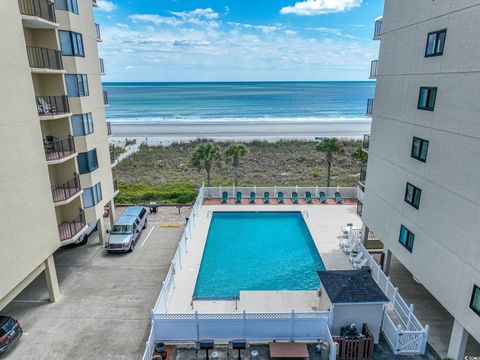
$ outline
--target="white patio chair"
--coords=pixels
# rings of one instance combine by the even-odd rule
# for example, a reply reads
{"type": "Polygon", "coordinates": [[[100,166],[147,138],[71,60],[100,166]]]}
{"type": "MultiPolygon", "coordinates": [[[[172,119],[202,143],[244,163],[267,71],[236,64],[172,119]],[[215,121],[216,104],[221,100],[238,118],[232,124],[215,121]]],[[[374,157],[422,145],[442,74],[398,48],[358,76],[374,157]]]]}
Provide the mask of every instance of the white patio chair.
{"type": "Polygon", "coordinates": [[[359,252],[359,253],[355,255],[354,253],[350,254],[349,258],[349,262],[353,264],[356,263],[361,262],[359,261],[363,260],[364,255],[363,252],[359,252]]]}
{"type": "Polygon", "coordinates": [[[355,270],[358,270],[365,266],[367,266],[368,260],[368,258],[363,258],[360,262],[356,263],[353,263],[353,266],[355,270]]]}

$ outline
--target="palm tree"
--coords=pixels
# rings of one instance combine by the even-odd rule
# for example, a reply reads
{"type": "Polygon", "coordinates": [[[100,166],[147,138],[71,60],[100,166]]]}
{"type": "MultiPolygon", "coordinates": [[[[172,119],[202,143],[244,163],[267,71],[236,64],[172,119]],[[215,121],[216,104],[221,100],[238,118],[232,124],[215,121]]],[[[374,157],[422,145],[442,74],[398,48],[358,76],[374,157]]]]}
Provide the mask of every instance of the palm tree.
{"type": "Polygon", "coordinates": [[[336,138],[325,138],[316,146],[316,150],[320,152],[325,153],[325,159],[327,163],[327,187],[330,187],[331,173],[331,169],[334,158],[333,158],[335,154],[343,154],[344,150],[341,144],[336,138]]]}
{"type": "Polygon", "coordinates": [[[248,149],[245,145],[241,144],[232,144],[226,149],[225,154],[228,158],[232,160],[232,165],[234,169],[235,179],[235,186],[238,186],[239,171],[240,165],[240,157],[246,156],[248,153],[248,149]]]}
{"type": "Polygon", "coordinates": [[[192,165],[200,171],[205,170],[207,174],[207,186],[210,187],[211,183],[211,178],[210,174],[214,164],[220,162],[221,158],[220,148],[216,145],[212,143],[203,143],[197,147],[192,155],[192,165]]]}

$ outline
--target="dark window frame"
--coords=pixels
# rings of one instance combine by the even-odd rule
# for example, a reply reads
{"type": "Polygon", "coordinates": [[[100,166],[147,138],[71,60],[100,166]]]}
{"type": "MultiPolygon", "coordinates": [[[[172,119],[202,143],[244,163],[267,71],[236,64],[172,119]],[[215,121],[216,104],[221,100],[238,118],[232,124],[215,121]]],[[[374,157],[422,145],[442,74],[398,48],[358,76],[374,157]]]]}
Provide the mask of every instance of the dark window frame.
{"type": "Polygon", "coordinates": [[[58,0],[56,1],[55,2],[55,10],[62,11],[66,11],[74,14],[79,15],[79,13],[78,0],[58,0]],[[65,3],[66,7],[66,9],[62,9],[57,7],[57,4],[62,4],[60,3],[65,3]]]}
{"type": "Polygon", "coordinates": [[[62,39],[61,34],[59,34],[60,44],[60,45],[62,56],[66,56],[79,57],[85,58],[85,49],[83,39],[83,35],[80,33],[72,31],[64,30],[59,30],[59,33],[68,33],[68,37],[69,39],[72,52],[71,54],[67,53],[64,52],[64,50],[61,45],[62,45],[62,39]],[[81,48],[82,52],[77,50],[81,48]]]}
{"type": "Polygon", "coordinates": [[[407,203],[413,207],[418,210],[419,208],[421,198],[422,190],[414,185],[408,182],[407,182],[405,191],[405,195],[404,199],[406,203],[407,203]],[[411,203],[408,199],[409,187],[413,188],[412,196],[412,200],[411,203]],[[418,203],[415,203],[415,199],[417,199],[417,193],[419,194],[418,197],[418,203]]]}
{"type": "Polygon", "coordinates": [[[413,247],[415,238],[415,234],[409,230],[406,226],[402,225],[401,224],[399,239],[399,243],[411,253],[413,253],[413,247]],[[402,235],[404,229],[407,233],[406,240],[406,244],[402,243],[402,235]]]}
{"type": "Polygon", "coordinates": [[[68,92],[69,88],[67,79],[67,92],[69,97],[81,97],[90,96],[89,92],[88,77],[86,74],[66,74],[65,77],[66,79],[70,77],[74,77],[75,79],[75,84],[77,92],[77,95],[72,95],[68,92]]]}
{"type": "Polygon", "coordinates": [[[427,157],[428,157],[428,153],[429,141],[418,137],[413,137],[412,143],[411,156],[413,158],[419,161],[426,163],[427,157]],[[418,156],[415,153],[415,143],[416,139],[420,141],[418,156]],[[425,158],[422,158],[421,154],[423,153],[423,149],[426,145],[427,147],[425,158]]]}
{"type": "Polygon", "coordinates": [[[98,157],[96,149],[91,150],[87,152],[77,154],[77,161],[80,175],[91,173],[98,169],[99,167],[98,161],[98,157]],[[81,165],[80,167],[80,161],[85,161],[86,166],[86,170],[85,172],[81,165]]]}
{"type": "Polygon", "coordinates": [[[479,309],[475,309],[473,305],[475,297],[477,290],[480,294],[480,287],[476,285],[475,284],[472,293],[470,304],[470,309],[476,313],[476,314],[480,316],[480,307],[479,309]]]}
{"type": "Polygon", "coordinates": [[[445,45],[446,43],[447,29],[443,29],[441,30],[435,31],[428,33],[427,38],[427,42],[425,52],[425,56],[426,58],[431,57],[442,56],[444,52],[445,45]],[[435,41],[434,52],[431,54],[428,53],[428,49],[429,41],[431,35],[435,35],[435,41]],[[441,51],[437,52],[436,53],[436,48],[441,34],[445,34],[443,44],[441,51]]]}
{"type": "Polygon", "coordinates": [[[438,93],[438,88],[436,87],[420,87],[418,100],[417,107],[418,110],[433,111],[434,111],[436,103],[436,101],[438,93]],[[428,92],[427,97],[426,106],[424,107],[421,106],[422,92],[425,90],[429,91],[428,92]],[[432,96],[433,92],[435,94],[435,98],[433,102],[433,106],[429,106],[432,96]]]}
{"type": "Polygon", "coordinates": [[[79,137],[86,136],[95,132],[94,127],[93,120],[93,116],[91,112],[87,112],[89,113],[78,114],[74,114],[71,118],[72,122],[72,126],[74,133],[74,137],[79,137]],[[83,131],[82,134],[76,134],[75,131],[75,126],[74,122],[75,120],[80,118],[81,116],[82,127],[83,131]]]}

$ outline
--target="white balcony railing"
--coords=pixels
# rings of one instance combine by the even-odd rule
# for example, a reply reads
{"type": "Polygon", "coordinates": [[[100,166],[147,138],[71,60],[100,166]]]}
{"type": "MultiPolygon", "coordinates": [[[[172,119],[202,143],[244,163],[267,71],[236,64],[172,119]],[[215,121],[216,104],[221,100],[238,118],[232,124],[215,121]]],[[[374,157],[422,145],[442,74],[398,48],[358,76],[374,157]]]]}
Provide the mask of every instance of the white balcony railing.
{"type": "Polygon", "coordinates": [[[379,18],[375,21],[374,33],[374,35],[373,39],[375,40],[379,39],[380,36],[382,32],[383,18],[383,17],[379,18]]]}
{"type": "Polygon", "coordinates": [[[375,79],[377,77],[378,73],[378,60],[374,60],[371,62],[370,79],[375,79]]]}

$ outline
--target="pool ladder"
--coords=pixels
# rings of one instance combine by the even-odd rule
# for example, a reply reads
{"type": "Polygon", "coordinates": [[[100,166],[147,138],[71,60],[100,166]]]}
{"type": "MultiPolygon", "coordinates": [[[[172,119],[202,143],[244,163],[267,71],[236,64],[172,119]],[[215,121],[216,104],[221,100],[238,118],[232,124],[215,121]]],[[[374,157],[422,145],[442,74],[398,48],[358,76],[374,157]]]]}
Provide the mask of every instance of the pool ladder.
{"type": "Polygon", "coordinates": [[[305,218],[309,218],[309,215],[308,210],[303,210],[302,213],[303,214],[305,218]]]}

